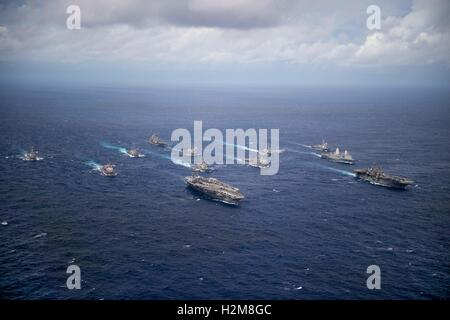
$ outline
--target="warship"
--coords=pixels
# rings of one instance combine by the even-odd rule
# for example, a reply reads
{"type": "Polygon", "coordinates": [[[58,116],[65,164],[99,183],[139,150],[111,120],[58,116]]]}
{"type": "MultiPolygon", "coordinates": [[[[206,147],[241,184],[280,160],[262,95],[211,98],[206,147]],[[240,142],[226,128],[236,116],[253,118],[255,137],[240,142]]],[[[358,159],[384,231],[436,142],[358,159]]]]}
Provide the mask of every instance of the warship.
{"type": "Polygon", "coordinates": [[[24,155],[25,160],[32,161],[37,161],[38,159],[38,153],[39,152],[35,151],[34,147],[32,147],[31,146],[30,151],[26,152],[24,155]]]}
{"type": "Polygon", "coordinates": [[[137,150],[139,149],[127,149],[126,151],[127,155],[134,158],[137,157],[142,157],[142,154],[137,150]]]}
{"type": "Polygon", "coordinates": [[[117,175],[116,171],[114,169],[115,165],[110,164],[106,164],[101,166],[100,170],[103,176],[108,176],[112,177],[117,175]]]}
{"type": "Polygon", "coordinates": [[[190,148],[186,150],[186,154],[192,157],[195,157],[198,153],[197,148],[193,147],[195,148],[190,148]]]}
{"type": "Polygon", "coordinates": [[[324,159],[339,163],[350,164],[350,165],[354,164],[354,160],[347,150],[345,150],[342,154],[339,149],[340,148],[336,148],[335,152],[322,152],[320,156],[324,159]]]}
{"type": "Polygon", "coordinates": [[[203,159],[202,162],[193,166],[192,169],[193,172],[210,172],[211,170],[211,169],[203,159]]]}
{"type": "Polygon", "coordinates": [[[158,135],[154,134],[152,134],[152,135],[149,139],[149,144],[151,144],[159,146],[166,146],[166,144],[158,135]]]}
{"type": "Polygon", "coordinates": [[[245,164],[252,167],[261,168],[265,168],[269,167],[270,163],[270,161],[264,156],[260,155],[255,158],[246,158],[245,160],[245,164]]]}
{"type": "Polygon", "coordinates": [[[311,148],[317,151],[326,152],[330,151],[329,150],[328,143],[323,140],[322,139],[322,143],[313,145],[312,144],[311,148]]]}
{"type": "Polygon", "coordinates": [[[273,151],[272,150],[271,146],[269,144],[266,149],[265,147],[264,149],[260,151],[260,154],[264,156],[271,156],[273,151]]]}
{"type": "Polygon", "coordinates": [[[413,181],[408,179],[404,177],[397,176],[393,176],[386,173],[379,167],[370,167],[363,169],[358,169],[354,170],[356,177],[360,179],[368,182],[372,184],[391,188],[400,189],[404,189],[409,185],[413,184],[413,181]]]}
{"type": "Polygon", "coordinates": [[[186,181],[188,187],[200,193],[206,197],[212,200],[222,202],[228,204],[237,206],[244,197],[238,188],[233,187],[214,178],[207,178],[193,174],[193,175],[185,178],[185,183],[186,181]]]}

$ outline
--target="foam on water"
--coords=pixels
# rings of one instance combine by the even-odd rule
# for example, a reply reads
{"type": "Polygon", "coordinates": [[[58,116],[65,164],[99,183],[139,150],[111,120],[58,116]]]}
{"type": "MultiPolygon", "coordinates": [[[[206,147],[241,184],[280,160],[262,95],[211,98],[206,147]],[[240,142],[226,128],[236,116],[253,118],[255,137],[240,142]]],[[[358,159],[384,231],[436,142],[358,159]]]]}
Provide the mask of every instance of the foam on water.
{"type": "Polygon", "coordinates": [[[295,145],[304,147],[305,148],[312,149],[312,146],[310,145],[308,145],[296,142],[291,141],[287,141],[287,143],[295,145]]]}
{"type": "Polygon", "coordinates": [[[85,164],[91,167],[93,170],[100,171],[102,166],[93,160],[88,160],[90,161],[86,161],[85,164]]]}
{"type": "Polygon", "coordinates": [[[126,148],[121,147],[110,144],[102,141],[101,143],[100,141],[100,145],[105,148],[115,150],[123,154],[127,154],[126,148]]]}
{"type": "Polygon", "coordinates": [[[252,148],[251,148],[244,146],[240,146],[242,145],[228,143],[224,141],[223,144],[226,145],[230,146],[234,146],[239,149],[248,151],[259,152],[259,150],[252,148]]]}
{"type": "Polygon", "coordinates": [[[356,174],[352,172],[335,168],[322,165],[318,164],[317,164],[318,166],[327,170],[331,171],[344,175],[352,177],[356,177],[356,174]]]}
{"type": "Polygon", "coordinates": [[[182,160],[174,159],[169,155],[156,152],[146,149],[142,150],[147,154],[161,158],[170,161],[176,165],[182,166],[188,168],[192,167],[190,163],[183,162],[182,160]]]}
{"type": "Polygon", "coordinates": [[[289,152],[300,154],[302,154],[311,155],[319,158],[321,157],[320,154],[314,153],[316,152],[301,151],[289,148],[284,149],[289,152]]]}

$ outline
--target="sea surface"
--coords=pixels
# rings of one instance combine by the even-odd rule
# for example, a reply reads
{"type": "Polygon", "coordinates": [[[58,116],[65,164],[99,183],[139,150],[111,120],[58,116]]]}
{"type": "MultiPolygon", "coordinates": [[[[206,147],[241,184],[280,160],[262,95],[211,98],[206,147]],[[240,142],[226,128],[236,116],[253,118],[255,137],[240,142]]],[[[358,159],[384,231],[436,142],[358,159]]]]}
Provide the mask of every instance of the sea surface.
{"type": "Polygon", "coordinates": [[[450,298],[450,91],[428,88],[158,88],[66,87],[62,86],[1,86],[0,91],[0,273],[0,297],[10,299],[435,299],[450,298]],[[238,165],[219,165],[211,175],[240,188],[246,197],[238,208],[201,198],[187,189],[183,179],[190,174],[190,168],[170,161],[170,150],[148,145],[148,137],[155,132],[167,141],[175,128],[188,128],[192,133],[194,120],[202,120],[204,128],[280,129],[280,169],[276,176],[261,176],[259,169],[238,165]],[[396,191],[355,180],[352,169],[379,164],[389,173],[406,176],[414,180],[414,185],[406,191],[396,191]],[[351,153],[356,160],[355,166],[332,163],[317,157],[308,146],[323,140],[351,153]],[[73,263],[81,268],[81,290],[68,290],[66,268],[73,263]],[[381,290],[367,290],[367,268],[375,264],[381,269],[381,290]],[[103,177],[95,167],[108,162],[116,164],[118,177],[103,177]],[[36,147],[43,160],[32,162],[22,160],[23,152],[31,146],[36,147]],[[129,147],[138,147],[146,156],[141,158],[130,158],[122,152],[129,147]]]}

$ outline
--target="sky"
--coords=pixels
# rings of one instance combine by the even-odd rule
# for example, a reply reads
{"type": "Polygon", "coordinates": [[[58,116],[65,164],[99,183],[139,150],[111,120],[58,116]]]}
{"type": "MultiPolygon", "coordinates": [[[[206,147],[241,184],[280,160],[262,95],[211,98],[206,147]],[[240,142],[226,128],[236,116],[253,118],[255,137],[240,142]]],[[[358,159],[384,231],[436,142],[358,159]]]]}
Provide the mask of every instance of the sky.
{"type": "Polygon", "coordinates": [[[220,84],[305,85],[381,85],[450,86],[450,0],[344,0],[340,1],[320,0],[223,0],[59,0],[17,1],[0,1],[0,82],[114,84],[133,85],[178,84],[220,84]],[[380,30],[369,30],[366,25],[368,6],[375,4],[382,10],[380,30]],[[81,11],[81,29],[69,30],[65,24],[68,17],[67,6],[77,4],[81,11]]]}

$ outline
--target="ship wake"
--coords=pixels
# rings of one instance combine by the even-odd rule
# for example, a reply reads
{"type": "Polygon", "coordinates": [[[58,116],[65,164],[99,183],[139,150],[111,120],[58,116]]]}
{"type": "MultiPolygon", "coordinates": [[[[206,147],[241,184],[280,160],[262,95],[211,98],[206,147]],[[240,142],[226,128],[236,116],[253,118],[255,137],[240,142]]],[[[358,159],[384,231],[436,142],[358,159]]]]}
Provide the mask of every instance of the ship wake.
{"type": "Polygon", "coordinates": [[[355,179],[356,175],[355,173],[344,170],[338,169],[331,167],[321,165],[317,165],[320,167],[328,170],[331,171],[347,176],[354,177],[355,179]]]}
{"type": "Polygon", "coordinates": [[[126,148],[121,147],[110,144],[106,142],[101,142],[100,145],[105,148],[115,150],[123,154],[127,154],[126,148]]]}
{"type": "Polygon", "coordinates": [[[172,159],[171,156],[159,153],[145,149],[143,151],[147,154],[154,156],[159,157],[166,160],[170,160],[173,164],[181,166],[188,168],[191,168],[191,164],[183,161],[182,160],[172,159]]]}
{"type": "Polygon", "coordinates": [[[96,171],[100,171],[102,166],[93,160],[89,160],[84,163],[92,168],[92,170],[96,171]]]}
{"type": "Polygon", "coordinates": [[[319,158],[321,157],[320,154],[314,152],[308,151],[301,151],[289,148],[286,148],[286,151],[294,153],[301,154],[311,155],[319,158]]]}

